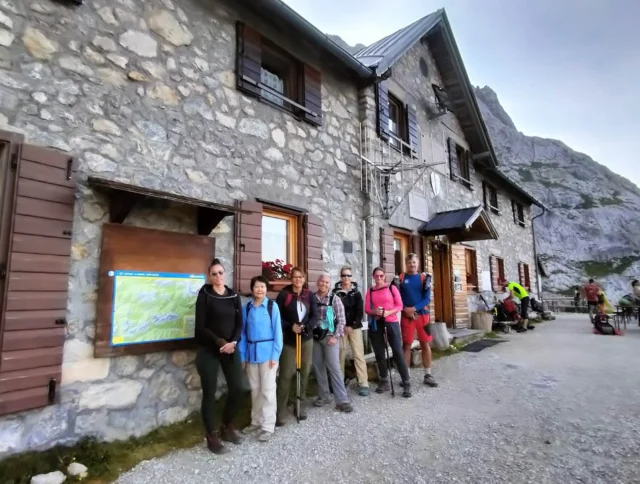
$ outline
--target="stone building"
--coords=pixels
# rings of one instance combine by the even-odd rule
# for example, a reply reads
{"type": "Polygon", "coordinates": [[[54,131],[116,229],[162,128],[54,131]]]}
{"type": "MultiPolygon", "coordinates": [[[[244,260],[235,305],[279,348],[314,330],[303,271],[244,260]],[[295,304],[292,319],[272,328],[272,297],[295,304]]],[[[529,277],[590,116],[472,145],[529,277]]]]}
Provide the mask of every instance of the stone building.
{"type": "MultiPolygon", "coordinates": [[[[311,284],[322,269],[336,275],[340,265],[351,264],[356,280],[366,283],[372,267],[382,263],[391,278],[408,250],[420,252],[424,268],[434,273],[434,316],[454,328],[469,325],[469,308],[487,270],[495,282],[500,275],[535,285],[534,247],[530,221],[533,199],[501,174],[444,12],[439,11],[352,57],[281,2],[170,0],[91,1],[79,6],[62,2],[1,0],[0,5],[0,194],[4,199],[0,231],[0,262],[3,266],[0,340],[0,456],[75,441],[88,434],[107,439],[127,438],[182,419],[199,407],[200,388],[190,338],[126,342],[115,327],[115,278],[126,276],[118,271],[203,273],[213,253],[224,261],[228,284],[245,294],[249,278],[265,270],[275,277],[283,269],[262,267],[277,260],[307,268],[311,284]]],[[[279,278],[273,288],[287,284],[279,278]]]]}

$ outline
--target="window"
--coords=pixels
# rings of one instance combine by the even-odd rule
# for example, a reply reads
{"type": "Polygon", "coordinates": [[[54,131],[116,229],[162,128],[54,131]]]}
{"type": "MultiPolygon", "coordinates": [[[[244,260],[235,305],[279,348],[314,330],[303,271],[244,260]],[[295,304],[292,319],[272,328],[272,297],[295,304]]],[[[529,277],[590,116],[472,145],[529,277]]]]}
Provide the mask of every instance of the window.
{"type": "Polygon", "coordinates": [[[405,107],[403,103],[389,93],[389,131],[392,136],[390,140],[391,145],[397,149],[401,149],[401,143],[397,139],[407,142],[407,137],[406,114],[405,107]]]}
{"type": "Polygon", "coordinates": [[[504,266],[504,260],[501,258],[497,258],[498,268],[498,277],[499,281],[506,280],[504,266]]]}
{"type": "Polygon", "coordinates": [[[498,200],[498,193],[496,187],[492,185],[485,182],[484,185],[484,194],[485,208],[490,211],[497,214],[501,213],[499,209],[498,200]]]}
{"type": "Polygon", "coordinates": [[[437,104],[437,108],[441,111],[447,111],[453,112],[453,106],[449,98],[447,91],[440,87],[434,84],[432,85],[436,98],[437,104]]]}
{"type": "Polygon", "coordinates": [[[262,274],[270,280],[290,279],[290,269],[299,264],[299,245],[300,219],[298,215],[269,209],[264,209],[262,217],[262,274]]]}
{"type": "Polygon", "coordinates": [[[321,73],[312,67],[300,61],[286,51],[245,24],[237,22],[237,66],[236,71],[237,87],[245,93],[286,111],[301,119],[318,126],[322,124],[321,73]]]}
{"type": "Polygon", "coordinates": [[[405,267],[405,258],[409,251],[409,235],[395,232],[393,242],[394,253],[395,275],[399,274],[404,271],[405,267]]]}
{"type": "Polygon", "coordinates": [[[469,162],[468,158],[467,153],[463,147],[456,145],[456,155],[459,172],[459,178],[461,178],[463,182],[470,183],[469,162]]]}
{"type": "Polygon", "coordinates": [[[530,290],[531,286],[530,281],[530,274],[529,265],[525,263],[519,263],[519,278],[520,284],[526,288],[526,289],[530,290]]]}
{"type": "Polygon", "coordinates": [[[466,278],[467,286],[467,290],[478,290],[478,273],[477,266],[476,251],[473,249],[466,248],[465,251],[466,278]]]}
{"type": "Polygon", "coordinates": [[[514,222],[522,227],[526,226],[525,222],[524,207],[521,203],[512,200],[513,217],[514,215],[514,222]]]}
{"type": "Polygon", "coordinates": [[[500,281],[505,280],[504,261],[503,259],[492,255],[490,258],[490,273],[491,277],[492,289],[495,293],[502,289],[500,285],[500,281]]]}
{"type": "Polygon", "coordinates": [[[283,50],[265,39],[263,39],[262,46],[261,82],[267,87],[261,89],[261,97],[265,100],[277,105],[287,110],[292,112],[296,109],[292,101],[297,104],[299,100],[298,80],[300,76],[300,64],[283,50]]]}

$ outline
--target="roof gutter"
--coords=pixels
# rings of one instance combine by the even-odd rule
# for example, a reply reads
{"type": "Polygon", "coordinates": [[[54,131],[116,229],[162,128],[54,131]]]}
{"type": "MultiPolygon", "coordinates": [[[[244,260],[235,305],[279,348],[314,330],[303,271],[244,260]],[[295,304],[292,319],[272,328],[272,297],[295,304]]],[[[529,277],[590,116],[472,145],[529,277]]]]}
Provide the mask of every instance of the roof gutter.
{"type": "Polygon", "coordinates": [[[343,65],[353,71],[361,78],[369,80],[375,78],[375,71],[367,67],[359,61],[348,52],[333,42],[327,35],[322,32],[287,5],[281,0],[262,0],[261,5],[273,14],[278,16],[316,44],[341,61],[343,65]]]}

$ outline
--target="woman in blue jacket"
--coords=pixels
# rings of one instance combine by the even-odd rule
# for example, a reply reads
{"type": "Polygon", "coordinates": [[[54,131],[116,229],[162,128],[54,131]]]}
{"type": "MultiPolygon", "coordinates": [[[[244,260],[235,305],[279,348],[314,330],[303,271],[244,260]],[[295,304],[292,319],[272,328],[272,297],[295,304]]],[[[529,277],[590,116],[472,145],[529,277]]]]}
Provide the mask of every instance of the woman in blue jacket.
{"type": "Polygon", "coordinates": [[[251,424],[242,431],[247,434],[261,430],[258,436],[258,440],[265,442],[270,439],[275,429],[277,405],[276,392],[276,381],[277,367],[282,349],[283,341],[280,312],[277,304],[267,298],[268,280],[262,276],[255,276],[251,281],[252,301],[248,302],[243,309],[243,328],[239,348],[240,355],[243,366],[246,370],[252,393],[252,416],[251,424]]]}

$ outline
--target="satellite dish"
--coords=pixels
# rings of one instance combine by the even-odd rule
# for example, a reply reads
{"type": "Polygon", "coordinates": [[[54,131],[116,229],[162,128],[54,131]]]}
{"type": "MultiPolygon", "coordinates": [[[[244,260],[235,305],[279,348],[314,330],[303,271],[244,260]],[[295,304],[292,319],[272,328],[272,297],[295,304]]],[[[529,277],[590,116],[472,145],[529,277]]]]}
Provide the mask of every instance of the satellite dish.
{"type": "Polygon", "coordinates": [[[440,177],[437,173],[433,172],[432,172],[430,177],[431,179],[431,186],[434,194],[437,198],[440,195],[441,191],[441,186],[440,177]]]}

